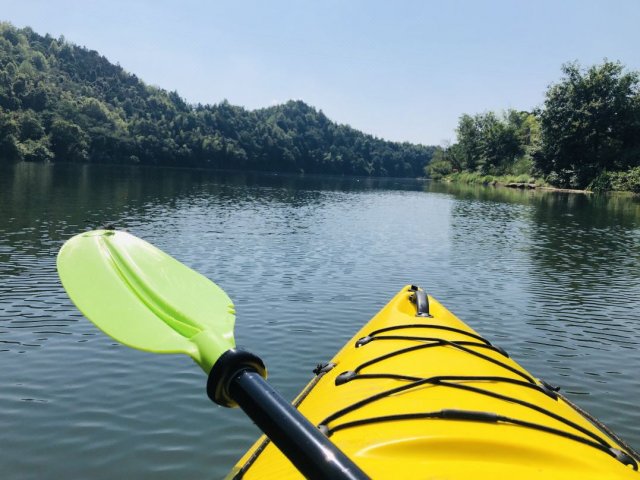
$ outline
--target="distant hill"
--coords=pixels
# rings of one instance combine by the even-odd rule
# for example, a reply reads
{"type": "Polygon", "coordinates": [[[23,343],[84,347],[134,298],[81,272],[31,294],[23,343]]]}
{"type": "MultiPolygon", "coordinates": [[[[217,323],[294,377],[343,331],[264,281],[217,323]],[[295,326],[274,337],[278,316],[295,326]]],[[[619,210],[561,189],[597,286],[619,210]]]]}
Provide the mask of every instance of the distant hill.
{"type": "Polygon", "coordinates": [[[0,162],[35,161],[51,161],[194,166],[227,169],[388,176],[420,176],[433,155],[434,147],[386,141],[332,121],[319,111],[301,101],[290,101],[282,105],[252,111],[224,102],[214,105],[189,105],[176,93],[149,86],[96,52],[47,35],[41,36],[29,28],[18,29],[7,23],[0,23],[0,162]]]}

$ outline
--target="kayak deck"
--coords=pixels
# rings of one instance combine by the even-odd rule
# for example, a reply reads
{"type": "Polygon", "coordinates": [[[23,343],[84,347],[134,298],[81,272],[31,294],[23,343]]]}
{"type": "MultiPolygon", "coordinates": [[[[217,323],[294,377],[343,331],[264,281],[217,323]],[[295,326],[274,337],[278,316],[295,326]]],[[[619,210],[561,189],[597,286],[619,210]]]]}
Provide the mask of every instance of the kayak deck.
{"type": "MultiPolygon", "coordinates": [[[[363,327],[327,365],[316,370],[317,375],[294,402],[299,410],[372,478],[540,478],[543,474],[555,478],[638,478],[636,454],[560,395],[553,387],[535,378],[509,357],[506,352],[480,336],[434,299],[415,287],[406,286],[372,320],[363,327]]],[[[303,477],[273,444],[263,437],[250,449],[229,474],[228,479],[286,479],[303,477]]]]}

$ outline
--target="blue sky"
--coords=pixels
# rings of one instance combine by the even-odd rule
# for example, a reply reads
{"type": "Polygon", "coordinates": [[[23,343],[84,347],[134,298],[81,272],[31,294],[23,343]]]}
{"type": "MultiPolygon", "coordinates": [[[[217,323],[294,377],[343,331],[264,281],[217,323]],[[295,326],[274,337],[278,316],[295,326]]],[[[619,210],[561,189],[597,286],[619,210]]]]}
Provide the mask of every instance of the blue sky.
{"type": "Polygon", "coordinates": [[[542,104],[547,86],[561,78],[560,65],[574,59],[587,66],[607,59],[619,60],[631,70],[640,70],[640,0],[473,1],[331,0],[176,1],[0,0],[0,18],[17,26],[30,26],[40,34],[50,33],[97,51],[147,82],[179,93],[192,103],[217,103],[223,99],[252,109],[298,98],[324,111],[330,118],[383,138],[429,144],[455,139],[455,129],[459,115],[507,108],[530,109],[542,104]]]}

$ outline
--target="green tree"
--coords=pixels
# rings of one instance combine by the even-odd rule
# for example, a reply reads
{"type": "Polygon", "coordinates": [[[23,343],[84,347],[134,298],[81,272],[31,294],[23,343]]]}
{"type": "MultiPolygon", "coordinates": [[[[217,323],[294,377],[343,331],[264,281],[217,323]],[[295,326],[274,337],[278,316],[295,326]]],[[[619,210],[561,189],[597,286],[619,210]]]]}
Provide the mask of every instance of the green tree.
{"type": "Polygon", "coordinates": [[[425,175],[429,178],[436,180],[442,179],[453,172],[453,166],[447,154],[447,148],[438,145],[435,150],[431,161],[425,168],[425,175]]]}
{"type": "Polygon", "coordinates": [[[19,145],[24,160],[30,162],[47,162],[53,160],[54,156],[49,147],[48,137],[44,137],[39,140],[33,140],[29,139],[19,145]]]}
{"type": "Polygon", "coordinates": [[[461,155],[462,167],[467,170],[471,171],[475,171],[477,166],[480,161],[482,148],[481,141],[481,135],[480,127],[478,123],[478,116],[472,117],[465,113],[460,119],[456,131],[461,155]]]}
{"type": "Polygon", "coordinates": [[[482,173],[487,174],[505,174],[518,157],[523,154],[523,150],[519,140],[518,135],[519,117],[514,115],[508,116],[504,119],[498,118],[492,111],[477,117],[476,122],[479,126],[480,135],[481,155],[480,168],[482,173]],[[518,119],[514,124],[514,118],[518,119]]]}
{"type": "Polygon", "coordinates": [[[45,132],[39,117],[33,110],[23,110],[18,118],[19,134],[20,140],[23,141],[30,139],[35,140],[39,139],[44,136],[45,132]]]}
{"type": "Polygon", "coordinates": [[[457,155],[452,158],[460,158],[460,166],[467,171],[478,171],[483,174],[503,174],[508,172],[511,166],[524,152],[521,139],[521,134],[519,130],[523,123],[523,115],[514,111],[510,111],[501,117],[492,112],[477,114],[472,117],[466,114],[460,118],[457,130],[458,140],[456,151],[457,155]]]}
{"type": "Polygon", "coordinates": [[[603,170],[625,170],[639,165],[640,129],[640,104],[637,72],[624,72],[624,67],[618,62],[606,61],[602,64],[583,69],[576,63],[565,64],[562,68],[564,75],[563,80],[547,89],[544,107],[540,115],[542,142],[540,154],[535,157],[536,167],[553,181],[563,186],[583,188],[603,170]]]}
{"type": "Polygon", "coordinates": [[[18,138],[19,130],[18,123],[0,109],[0,162],[16,162],[22,160],[22,153],[20,148],[18,138]]]}
{"type": "Polygon", "coordinates": [[[51,128],[51,149],[57,159],[70,162],[81,162],[88,160],[88,138],[84,131],[77,125],[71,122],[61,119],[57,119],[53,121],[51,128]]]}

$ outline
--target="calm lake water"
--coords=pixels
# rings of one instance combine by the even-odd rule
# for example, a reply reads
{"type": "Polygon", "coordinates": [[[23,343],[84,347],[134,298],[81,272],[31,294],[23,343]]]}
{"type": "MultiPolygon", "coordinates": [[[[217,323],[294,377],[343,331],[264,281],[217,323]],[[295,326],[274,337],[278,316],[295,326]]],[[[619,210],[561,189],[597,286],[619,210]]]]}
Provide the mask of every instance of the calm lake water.
{"type": "Polygon", "coordinates": [[[636,448],[640,447],[640,202],[627,197],[600,198],[577,194],[533,192],[457,186],[407,180],[250,175],[181,170],[59,165],[20,165],[0,170],[0,469],[3,478],[184,479],[221,478],[259,434],[242,412],[214,406],[205,395],[205,374],[187,357],[151,355],[115,345],[77,312],[58,283],[54,258],[63,242],[76,233],[111,223],[146,239],[217,282],[233,298],[237,308],[236,342],[262,356],[270,369],[270,381],[290,399],[308,382],[314,365],[327,360],[406,283],[418,283],[486,337],[507,349],[517,360],[537,376],[557,385],[570,397],[613,428],[636,448]]]}

